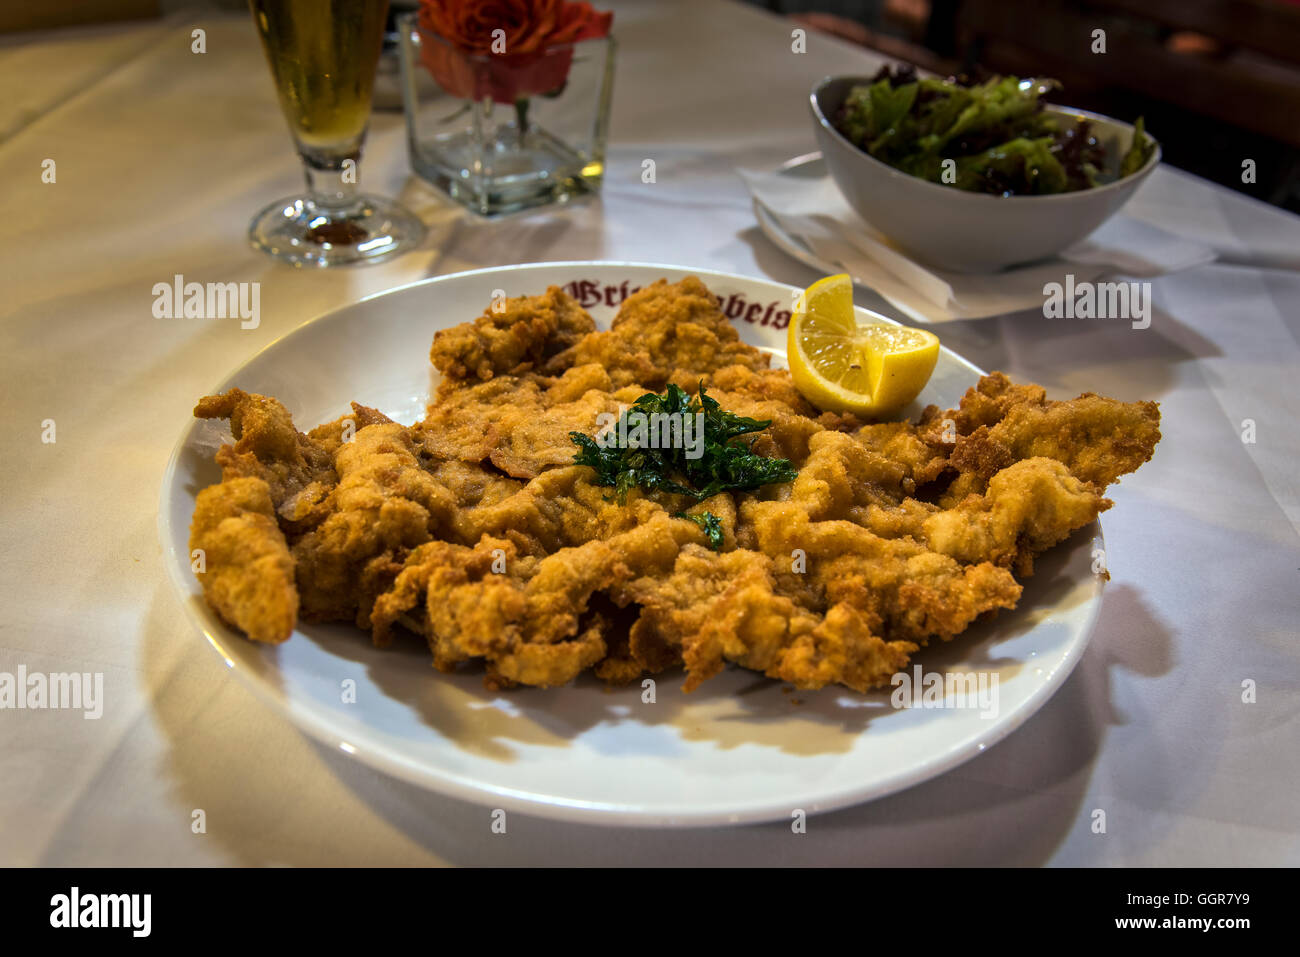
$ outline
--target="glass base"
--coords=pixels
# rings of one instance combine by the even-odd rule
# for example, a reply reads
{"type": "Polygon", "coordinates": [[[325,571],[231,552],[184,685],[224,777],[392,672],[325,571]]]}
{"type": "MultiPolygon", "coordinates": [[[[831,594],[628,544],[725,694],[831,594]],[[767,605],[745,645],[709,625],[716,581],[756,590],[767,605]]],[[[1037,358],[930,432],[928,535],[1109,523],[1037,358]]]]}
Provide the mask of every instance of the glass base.
{"type": "Polygon", "coordinates": [[[308,196],[290,197],[271,204],[252,220],[248,236],[253,247],[297,266],[325,266],[373,262],[416,248],[424,239],[425,227],[416,217],[392,201],[363,193],[348,207],[325,207],[308,196]]]}
{"type": "Polygon", "coordinates": [[[481,146],[470,131],[440,136],[431,141],[417,144],[411,150],[412,166],[418,175],[460,204],[487,218],[547,205],[561,203],[599,191],[604,164],[587,159],[544,130],[532,129],[521,144],[515,127],[502,127],[490,141],[481,146]]]}

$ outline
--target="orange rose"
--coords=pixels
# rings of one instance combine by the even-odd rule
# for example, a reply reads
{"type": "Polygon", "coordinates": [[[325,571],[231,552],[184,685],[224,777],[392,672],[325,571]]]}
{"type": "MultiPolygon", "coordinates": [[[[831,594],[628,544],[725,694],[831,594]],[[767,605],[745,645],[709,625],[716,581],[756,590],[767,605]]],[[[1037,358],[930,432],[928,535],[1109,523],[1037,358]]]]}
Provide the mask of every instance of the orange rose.
{"type": "Polygon", "coordinates": [[[588,3],[569,0],[421,0],[419,27],[444,41],[428,40],[422,45],[422,59],[440,85],[451,94],[468,99],[490,98],[497,103],[512,103],[529,96],[556,92],[564,86],[572,60],[572,43],[608,35],[613,13],[595,11],[588,3]]]}

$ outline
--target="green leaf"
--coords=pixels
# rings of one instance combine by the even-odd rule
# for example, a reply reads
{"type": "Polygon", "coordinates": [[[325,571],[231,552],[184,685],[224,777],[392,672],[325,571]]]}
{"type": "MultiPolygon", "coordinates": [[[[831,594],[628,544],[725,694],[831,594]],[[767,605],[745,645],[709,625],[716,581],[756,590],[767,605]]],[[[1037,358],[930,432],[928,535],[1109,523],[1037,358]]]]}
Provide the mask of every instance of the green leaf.
{"type": "Polygon", "coordinates": [[[969,189],[983,187],[972,184],[991,182],[1022,183],[1016,191],[1031,194],[1046,194],[1063,192],[1067,183],[1066,171],[1050,150],[1053,142],[1049,136],[1038,139],[1017,138],[990,148],[977,155],[959,160],[957,166],[957,186],[969,189]]]}
{"type": "MultiPolygon", "coordinates": [[[[980,84],[926,77],[915,80],[913,71],[886,69],[870,84],[852,87],[836,119],[837,128],[856,145],[879,160],[913,176],[942,184],[949,161],[956,161],[956,188],[1003,195],[1050,194],[1088,188],[1105,181],[1102,168],[1117,168],[1106,161],[1105,150],[1082,123],[1066,130],[1057,115],[1043,110],[1043,96],[1061,86],[1055,79],[996,76],[980,84]]],[[[1134,172],[1150,158],[1152,146],[1140,133],[1124,162],[1124,175],[1134,172]]]]}
{"type": "Polygon", "coordinates": [[[1121,160],[1120,173],[1120,178],[1133,174],[1145,166],[1155,149],[1155,140],[1145,132],[1144,123],[1144,117],[1140,117],[1136,120],[1132,143],[1121,160]]]}
{"type": "Polygon", "coordinates": [[[675,513],[674,517],[687,519],[696,523],[704,532],[710,543],[710,547],[715,551],[720,551],[724,542],[724,537],[721,525],[720,519],[709,510],[699,514],[689,514],[682,512],[675,513]]]}
{"type": "MultiPolygon", "coordinates": [[[[632,488],[686,495],[698,501],[726,491],[749,491],[768,484],[792,481],[798,472],[789,460],[764,457],[752,450],[753,440],[746,442],[741,438],[764,430],[771,422],[740,416],[721,408],[700,383],[698,396],[692,399],[686,391],[671,383],[664,394],[647,393],[638,398],[609,432],[602,447],[593,437],[571,431],[570,438],[578,448],[573,462],[593,468],[595,484],[613,488],[620,504],[632,488]],[[679,428],[670,431],[669,448],[642,448],[632,443],[636,421],[660,413],[675,415],[679,428]],[[696,423],[702,423],[698,458],[689,458],[684,440],[687,415],[693,429],[696,423]]],[[[658,437],[652,429],[648,434],[653,446],[658,437]]]]}

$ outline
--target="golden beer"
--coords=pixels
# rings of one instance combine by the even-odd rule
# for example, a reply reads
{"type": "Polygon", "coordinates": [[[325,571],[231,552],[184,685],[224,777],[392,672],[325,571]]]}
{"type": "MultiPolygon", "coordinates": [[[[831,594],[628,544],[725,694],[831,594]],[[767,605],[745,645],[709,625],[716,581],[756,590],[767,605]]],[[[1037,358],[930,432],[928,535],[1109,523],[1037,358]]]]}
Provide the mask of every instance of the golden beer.
{"type": "Polygon", "coordinates": [[[357,148],[370,114],[372,89],[380,53],[389,0],[250,0],[250,7],[268,59],[284,113],[302,146],[346,153],[357,148]]]}
{"type": "Polygon", "coordinates": [[[426,232],[420,220],[396,203],[358,189],[358,166],[367,129],[377,65],[382,52],[388,0],[248,0],[267,57],[282,108],[303,163],[306,191],[275,201],[255,215],[247,234],[252,247],[296,266],[326,267],[379,260],[419,245],[426,232]]]}

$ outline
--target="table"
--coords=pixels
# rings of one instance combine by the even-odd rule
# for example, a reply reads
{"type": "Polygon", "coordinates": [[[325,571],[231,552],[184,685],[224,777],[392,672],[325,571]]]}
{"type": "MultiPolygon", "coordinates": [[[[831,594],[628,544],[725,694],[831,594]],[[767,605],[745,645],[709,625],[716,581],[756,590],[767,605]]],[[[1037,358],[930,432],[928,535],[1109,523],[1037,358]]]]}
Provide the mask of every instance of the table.
{"type": "Polygon", "coordinates": [[[1076,672],[1039,714],[988,753],[937,779],[881,801],[811,819],[805,835],[782,824],[695,832],[601,829],[512,816],[508,837],[491,833],[489,811],[401,784],[314,743],[246,691],[188,625],[163,571],[156,523],[159,477],[194,399],[267,343],[318,314],[396,284],[470,268],[526,261],[599,258],[683,263],[806,285],[818,277],[771,246],[758,230],[735,166],[766,167],[813,148],[804,94],[823,73],[875,71],[880,58],[827,37],[809,36],[806,54],[791,53],[789,24],[753,8],[720,2],[611,2],[619,46],[608,179],[601,202],[492,224],[470,221],[408,175],[400,115],[376,114],[362,168],[363,185],[402,196],[432,225],[426,247],[382,266],[325,272],[294,271],[251,252],[243,236],[252,213],[301,184],[298,167],[251,24],[244,18],[177,19],[5,40],[0,46],[0,181],[5,183],[0,340],[4,454],[0,456],[0,670],[103,672],[106,704],[99,721],[68,711],[0,711],[0,863],[64,865],[605,864],[1006,864],[1113,865],[1300,863],[1298,586],[1300,582],[1299,405],[1300,219],[1167,167],[1157,171],[1128,209],[1133,215],[1215,246],[1220,262],[1155,281],[1152,327],[1047,320],[1033,313],[941,327],[945,343],[983,366],[1042,383],[1056,396],[1088,389],[1126,399],[1159,398],[1166,434],[1153,461],[1118,487],[1104,520],[1111,577],[1096,634],[1076,672]],[[261,326],[153,318],[151,287],[179,273],[192,281],[261,281],[261,326]],[[193,28],[207,30],[207,53],[191,53],[193,28]],[[641,182],[642,159],[656,160],[657,182],[641,182]],[[44,159],[56,160],[56,183],[41,182],[44,159]],[[1096,809],[1106,811],[1106,834],[1092,832],[1096,809]],[[1255,443],[1242,442],[1244,420],[1255,422],[1255,443]],[[1242,702],[1245,680],[1255,682],[1257,701],[1242,702]],[[206,833],[193,831],[195,809],[204,810],[206,833]],[[56,442],[41,441],[53,418],[56,442]]]}

